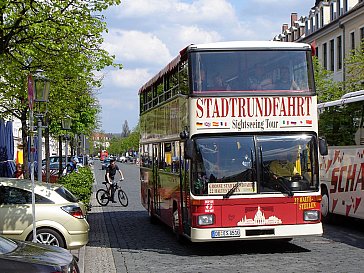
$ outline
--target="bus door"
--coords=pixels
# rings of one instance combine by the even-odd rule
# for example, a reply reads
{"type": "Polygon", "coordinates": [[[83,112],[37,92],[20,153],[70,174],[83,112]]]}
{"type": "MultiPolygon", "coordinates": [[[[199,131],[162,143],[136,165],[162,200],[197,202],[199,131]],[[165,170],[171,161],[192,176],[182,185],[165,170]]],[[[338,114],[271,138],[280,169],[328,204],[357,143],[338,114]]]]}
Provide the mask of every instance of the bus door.
{"type": "Polygon", "coordinates": [[[191,175],[190,174],[190,160],[185,160],[184,157],[184,142],[181,142],[180,150],[181,154],[180,159],[180,186],[181,192],[180,190],[181,196],[181,215],[182,219],[183,231],[185,234],[190,235],[191,220],[189,216],[190,214],[190,179],[191,175]]]}
{"type": "Polygon", "coordinates": [[[157,215],[160,215],[160,209],[161,201],[160,192],[161,186],[159,174],[159,165],[161,160],[160,151],[160,143],[155,143],[157,144],[153,144],[153,196],[154,210],[157,215]]]}

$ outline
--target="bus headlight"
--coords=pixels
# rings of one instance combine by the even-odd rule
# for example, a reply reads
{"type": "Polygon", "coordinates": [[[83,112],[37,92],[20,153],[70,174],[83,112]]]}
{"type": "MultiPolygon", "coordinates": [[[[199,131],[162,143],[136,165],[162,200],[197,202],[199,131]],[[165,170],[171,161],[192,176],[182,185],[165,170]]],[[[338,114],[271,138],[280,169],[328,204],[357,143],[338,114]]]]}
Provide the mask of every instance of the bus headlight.
{"type": "Polygon", "coordinates": [[[318,221],[320,218],[320,211],[316,210],[307,210],[305,211],[304,212],[304,221],[318,221]]]}
{"type": "Polygon", "coordinates": [[[214,224],[214,215],[212,214],[208,214],[204,215],[199,215],[198,218],[198,225],[204,226],[205,225],[210,225],[214,224]]]}

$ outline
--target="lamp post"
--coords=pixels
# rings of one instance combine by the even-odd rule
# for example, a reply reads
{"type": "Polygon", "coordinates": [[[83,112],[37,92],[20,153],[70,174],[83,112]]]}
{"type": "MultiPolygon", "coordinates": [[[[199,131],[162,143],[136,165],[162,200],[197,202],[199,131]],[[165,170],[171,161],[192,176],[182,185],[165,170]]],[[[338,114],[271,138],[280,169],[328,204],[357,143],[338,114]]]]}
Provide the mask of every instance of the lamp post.
{"type": "Polygon", "coordinates": [[[42,114],[41,107],[41,103],[45,103],[45,105],[48,101],[50,87],[50,83],[48,79],[47,78],[39,74],[35,76],[34,81],[34,90],[35,92],[34,101],[39,104],[38,111],[36,115],[37,119],[38,143],[38,158],[37,156],[38,164],[38,181],[42,183],[42,120],[46,112],[46,110],[42,114]]]}
{"type": "MultiPolygon", "coordinates": [[[[62,129],[65,130],[70,130],[71,128],[71,118],[68,114],[62,121],[62,129]]],[[[65,143],[65,165],[67,169],[68,159],[68,143],[69,137],[67,133],[64,137],[65,143]]]]}

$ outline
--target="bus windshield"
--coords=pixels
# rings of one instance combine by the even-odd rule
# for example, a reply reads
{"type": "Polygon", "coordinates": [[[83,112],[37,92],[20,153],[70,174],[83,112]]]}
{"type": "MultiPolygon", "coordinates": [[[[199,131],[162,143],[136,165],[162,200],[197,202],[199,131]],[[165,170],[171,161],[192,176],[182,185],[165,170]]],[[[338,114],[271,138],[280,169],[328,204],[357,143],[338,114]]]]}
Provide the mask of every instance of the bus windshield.
{"type": "Polygon", "coordinates": [[[308,134],[302,134],[298,135],[278,136],[277,135],[245,136],[203,137],[199,137],[195,139],[196,159],[193,165],[193,183],[192,190],[195,195],[225,195],[236,183],[241,182],[238,190],[234,191],[234,194],[274,193],[296,191],[314,191],[318,190],[317,167],[311,162],[315,162],[315,148],[316,136],[308,134]]]}
{"type": "Polygon", "coordinates": [[[193,92],[234,91],[253,91],[258,92],[277,91],[294,90],[300,93],[313,91],[313,79],[312,72],[310,68],[311,56],[309,51],[288,50],[262,51],[244,50],[246,51],[213,51],[191,52],[191,60],[190,60],[192,88],[193,92]]]}

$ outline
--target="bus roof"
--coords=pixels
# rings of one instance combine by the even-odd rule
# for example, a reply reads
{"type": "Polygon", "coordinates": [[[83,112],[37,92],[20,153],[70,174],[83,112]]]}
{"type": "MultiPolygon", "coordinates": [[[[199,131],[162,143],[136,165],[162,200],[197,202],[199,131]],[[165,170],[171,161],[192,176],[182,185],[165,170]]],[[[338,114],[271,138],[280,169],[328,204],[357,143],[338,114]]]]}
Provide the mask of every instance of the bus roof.
{"type": "Polygon", "coordinates": [[[351,92],[343,95],[341,99],[336,100],[322,103],[318,104],[318,109],[320,109],[332,106],[338,106],[346,104],[360,101],[364,101],[364,90],[358,90],[360,91],[351,92]]]}
{"type": "Polygon", "coordinates": [[[228,42],[221,42],[201,44],[192,44],[188,46],[181,50],[179,54],[167,65],[161,70],[151,79],[146,83],[139,89],[139,94],[143,93],[153,84],[160,80],[163,76],[171,71],[176,68],[181,59],[185,57],[186,52],[190,51],[199,50],[263,50],[267,49],[274,50],[308,50],[312,47],[309,44],[301,43],[286,42],[270,41],[230,41],[228,42]]]}
{"type": "Polygon", "coordinates": [[[193,49],[200,50],[229,49],[252,50],[275,49],[306,49],[306,50],[311,48],[309,44],[301,43],[286,42],[270,41],[230,41],[228,42],[221,42],[202,44],[193,44],[187,47],[187,50],[195,50],[193,49]]]}

